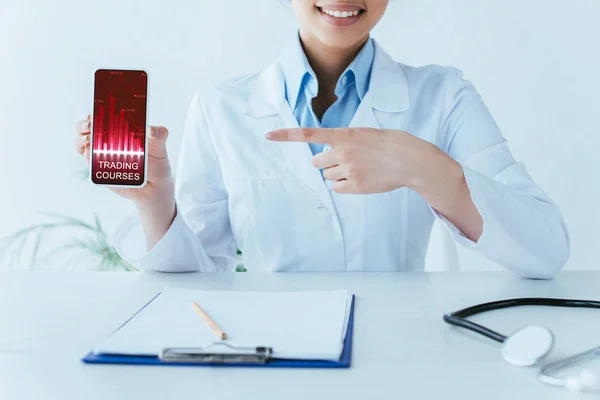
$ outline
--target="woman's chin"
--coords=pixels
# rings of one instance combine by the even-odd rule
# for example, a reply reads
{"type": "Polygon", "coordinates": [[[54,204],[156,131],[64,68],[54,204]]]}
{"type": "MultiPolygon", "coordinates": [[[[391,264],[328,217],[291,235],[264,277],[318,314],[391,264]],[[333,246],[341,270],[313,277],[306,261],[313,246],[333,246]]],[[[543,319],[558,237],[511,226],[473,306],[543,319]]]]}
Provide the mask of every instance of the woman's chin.
{"type": "Polygon", "coordinates": [[[337,49],[341,50],[346,49],[353,49],[362,42],[365,35],[356,34],[354,35],[350,34],[347,32],[327,32],[327,33],[317,37],[319,41],[328,47],[333,49],[337,49]]]}

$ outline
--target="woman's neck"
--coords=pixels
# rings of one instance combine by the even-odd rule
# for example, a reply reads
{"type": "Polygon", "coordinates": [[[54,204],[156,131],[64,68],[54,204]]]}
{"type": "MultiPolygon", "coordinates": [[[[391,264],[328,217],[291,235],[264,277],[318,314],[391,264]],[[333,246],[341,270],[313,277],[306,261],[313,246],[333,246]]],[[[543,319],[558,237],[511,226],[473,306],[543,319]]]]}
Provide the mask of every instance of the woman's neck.
{"type": "Polygon", "coordinates": [[[300,35],[301,43],[306,56],[311,66],[317,77],[319,88],[319,92],[312,102],[314,112],[320,120],[325,111],[337,100],[335,93],[335,88],[338,80],[341,75],[354,59],[368,39],[368,35],[351,47],[342,49],[329,47],[310,34],[303,34],[301,30],[300,35]]]}
{"type": "Polygon", "coordinates": [[[368,39],[368,35],[351,47],[342,49],[338,48],[332,48],[321,42],[317,38],[310,34],[304,34],[300,31],[300,38],[303,49],[309,62],[317,77],[320,86],[334,90],[338,80],[341,75],[354,59],[368,39]]]}

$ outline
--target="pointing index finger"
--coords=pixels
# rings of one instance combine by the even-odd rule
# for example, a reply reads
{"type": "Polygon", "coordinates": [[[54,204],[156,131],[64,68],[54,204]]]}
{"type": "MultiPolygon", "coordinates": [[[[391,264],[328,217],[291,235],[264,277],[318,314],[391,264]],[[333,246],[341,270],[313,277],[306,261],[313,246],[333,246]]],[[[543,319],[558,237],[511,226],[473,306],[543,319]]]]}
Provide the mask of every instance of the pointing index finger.
{"type": "Polygon", "coordinates": [[[292,128],[290,129],[281,129],[269,132],[265,136],[267,140],[286,142],[300,142],[324,144],[333,144],[337,129],[327,128],[292,128]]]}

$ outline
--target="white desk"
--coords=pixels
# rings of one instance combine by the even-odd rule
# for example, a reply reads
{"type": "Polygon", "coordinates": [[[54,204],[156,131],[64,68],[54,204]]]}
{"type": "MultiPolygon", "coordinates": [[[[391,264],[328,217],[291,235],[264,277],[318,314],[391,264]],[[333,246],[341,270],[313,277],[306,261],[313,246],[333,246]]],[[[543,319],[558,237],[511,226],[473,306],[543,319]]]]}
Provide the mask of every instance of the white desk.
{"type": "MultiPolygon", "coordinates": [[[[534,370],[511,366],[502,360],[497,343],[462,332],[443,323],[442,314],[476,303],[515,296],[544,296],[600,299],[600,272],[565,272],[554,281],[522,281],[504,273],[368,274],[158,274],[87,272],[0,272],[0,399],[222,399],[482,399],[564,399],[568,392],[539,383],[534,370]],[[348,288],[357,294],[352,368],[337,370],[127,366],[85,365],[79,360],[96,342],[119,325],[165,285],[218,290],[291,290],[348,288]]],[[[530,307],[491,313],[476,318],[505,334],[527,323],[546,323],[556,334],[558,343],[551,359],[600,344],[600,310],[571,310],[530,307]]]]}

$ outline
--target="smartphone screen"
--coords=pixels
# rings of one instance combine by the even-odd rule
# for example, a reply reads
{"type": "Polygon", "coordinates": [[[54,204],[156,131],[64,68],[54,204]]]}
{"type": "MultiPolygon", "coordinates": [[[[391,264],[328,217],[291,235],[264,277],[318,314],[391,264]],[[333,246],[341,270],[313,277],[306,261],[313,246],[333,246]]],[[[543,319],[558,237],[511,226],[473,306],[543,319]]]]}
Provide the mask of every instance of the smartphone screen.
{"type": "Polygon", "coordinates": [[[141,70],[122,70],[100,69],[95,72],[94,89],[94,100],[92,124],[91,167],[91,182],[102,185],[129,186],[142,186],[146,183],[147,163],[146,151],[147,141],[146,135],[147,113],[147,96],[148,78],[146,72],[141,70]]]}

